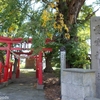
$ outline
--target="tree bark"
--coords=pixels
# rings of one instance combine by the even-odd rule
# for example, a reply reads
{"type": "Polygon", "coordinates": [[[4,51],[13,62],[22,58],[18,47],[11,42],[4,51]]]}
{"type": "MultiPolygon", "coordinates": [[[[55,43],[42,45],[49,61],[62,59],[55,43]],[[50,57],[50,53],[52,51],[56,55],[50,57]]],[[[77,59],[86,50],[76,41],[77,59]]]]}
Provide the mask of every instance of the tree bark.
{"type": "MultiPolygon", "coordinates": [[[[64,22],[67,26],[69,30],[70,38],[70,42],[72,40],[76,41],[77,39],[77,33],[76,35],[77,31],[77,27],[73,26],[77,23],[77,20],[79,13],[81,9],[81,8],[86,0],[59,0],[58,6],[59,10],[59,13],[62,13],[64,16],[64,22]]],[[[68,62],[66,62],[67,68],[71,68],[73,66],[69,63],[71,62],[66,61],[68,62]]],[[[64,40],[60,41],[63,43],[64,40]]],[[[66,44],[68,42],[67,40],[66,44]]],[[[63,33],[62,35],[64,35],[63,33]]]]}
{"type": "Polygon", "coordinates": [[[49,54],[45,54],[46,60],[46,69],[45,67],[44,72],[51,73],[53,72],[53,69],[51,65],[52,55],[52,53],[47,53],[49,54]]]}
{"type": "Polygon", "coordinates": [[[66,2],[62,0],[60,0],[59,5],[58,3],[58,7],[60,12],[61,13],[67,18],[64,18],[65,23],[68,25],[68,24],[71,25],[77,22],[77,18],[80,10],[86,0],[66,0],[66,2]]]}
{"type": "Polygon", "coordinates": [[[18,59],[16,57],[14,63],[13,73],[16,73],[18,63],[18,59]]]}

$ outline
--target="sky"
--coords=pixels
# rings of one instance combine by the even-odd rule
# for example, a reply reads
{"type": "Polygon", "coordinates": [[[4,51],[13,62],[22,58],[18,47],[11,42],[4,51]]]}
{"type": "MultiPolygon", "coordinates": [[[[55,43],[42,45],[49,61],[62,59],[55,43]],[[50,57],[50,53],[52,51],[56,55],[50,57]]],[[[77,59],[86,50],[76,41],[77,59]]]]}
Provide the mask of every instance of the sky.
{"type": "MultiPolygon", "coordinates": [[[[93,3],[94,2],[96,2],[96,0],[93,0],[89,1],[91,0],[86,0],[86,4],[89,5],[93,3]]],[[[96,16],[100,16],[100,9],[96,12],[96,16]]],[[[100,7],[96,6],[95,5],[94,10],[96,10],[100,7]]],[[[89,40],[87,41],[89,45],[91,45],[91,41],[89,40]]],[[[89,54],[91,54],[91,50],[90,49],[89,54]]]]}
{"type": "MultiPolygon", "coordinates": [[[[34,4],[34,0],[32,0],[33,5],[33,9],[37,10],[38,8],[42,6],[41,3],[34,4]]],[[[86,0],[86,4],[89,5],[93,3],[94,2],[96,2],[96,0],[86,0]]],[[[100,10],[96,12],[96,16],[100,16],[100,10]]],[[[95,5],[94,10],[96,10],[100,7],[96,6],[95,5]]]]}
{"type": "Polygon", "coordinates": [[[42,5],[41,2],[35,3],[35,1],[33,0],[32,0],[31,4],[32,2],[32,7],[34,10],[38,10],[42,5]]]}
{"type": "MultiPolygon", "coordinates": [[[[86,0],[86,4],[89,5],[97,1],[95,0],[86,0]]],[[[99,9],[96,13],[96,16],[100,16],[100,11],[99,9]]],[[[97,10],[99,8],[96,4],[96,6],[94,6],[94,10],[97,10]]]]}

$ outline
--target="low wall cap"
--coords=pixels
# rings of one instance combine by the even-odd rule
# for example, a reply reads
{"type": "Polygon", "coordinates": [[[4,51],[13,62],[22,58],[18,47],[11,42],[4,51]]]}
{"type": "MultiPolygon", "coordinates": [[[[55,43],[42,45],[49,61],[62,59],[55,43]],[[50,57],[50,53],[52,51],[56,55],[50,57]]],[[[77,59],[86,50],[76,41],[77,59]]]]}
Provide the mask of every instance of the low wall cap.
{"type": "Polygon", "coordinates": [[[65,69],[64,70],[64,71],[71,72],[77,72],[81,73],[79,72],[85,73],[89,73],[93,72],[94,74],[95,70],[89,69],[76,68],[67,68],[65,69]]]}

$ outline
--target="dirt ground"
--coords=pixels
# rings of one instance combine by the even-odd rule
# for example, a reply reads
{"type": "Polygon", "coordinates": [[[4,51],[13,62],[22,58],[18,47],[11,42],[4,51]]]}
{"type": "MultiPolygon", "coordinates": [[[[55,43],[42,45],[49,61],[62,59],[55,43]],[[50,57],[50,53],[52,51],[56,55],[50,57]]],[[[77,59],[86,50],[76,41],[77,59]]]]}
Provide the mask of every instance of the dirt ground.
{"type": "MultiPolygon", "coordinates": [[[[21,71],[21,74],[19,79],[18,79],[13,83],[8,85],[8,86],[1,89],[0,90],[0,95],[2,98],[2,94],[3,95],[10,98],[8,99],[10,100],[62,100],[60,99],[61,95],[61,91],[59,83],[59,79],[56,77],[54,73],[43,73],[43,80],[44,86],[44,90],[42,91],[37,90],[35,85],[36,85],[37,82],[35,77],[35,73],[26,69],[25,69],[21,71]]],[[[4,100],[2,99],[0,99],[0,100],[4,100]]]]}
{"type": "Polygon", "coordinates": [[[37,81],[35,77],[35,73],[32,71],[30,71],[26,69],[22,70],[21,73],[20,78],[16,79],[14,79],[12,83],[11,82],[8,86],[1,88],[0,89],[0,100],[47,100],[45,96],[44,90],[37,90],[34,86],[35,83],[36,85],[37,81]]]}
{"type": "Polygon", "coordinates": [[[54,75],[56,74],[52,73],[45,73],[43,74],[44,76],[44,87],[45,95],[47,99],[48,100],[61,100],[61,89],[59,83],[59,78],[54,75]]]}

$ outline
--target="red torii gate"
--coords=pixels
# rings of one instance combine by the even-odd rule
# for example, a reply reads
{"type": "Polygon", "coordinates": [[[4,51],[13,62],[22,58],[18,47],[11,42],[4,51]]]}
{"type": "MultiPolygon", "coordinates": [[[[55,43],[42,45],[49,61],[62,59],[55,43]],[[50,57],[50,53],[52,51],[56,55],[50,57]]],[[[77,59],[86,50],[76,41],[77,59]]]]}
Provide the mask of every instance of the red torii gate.
{"type": "MultiPolygon", "coordinates": [[[[4,37],[0,36],[0,43],[6,43],[7,45],[7,47],[0,47],[0,50],[6,50],[7,54],[6,52],[6,58],[5,65],[3,65],[0,61],[0,83],[5,82],[6,82],[10,79],[12,78],[12,63],[10,63],[10,58],[11,50],[31,50],[28,48],[16,47],[12,47],[12,44],[16,44],[21,43],[24,41],[22,38],[17,38],[11,39],[13,38],[4,37]],[[4,68],[4,75],[2,75],[2,68],[4,68]]],[[[38,85],[42,86],[43,85],[43,81],[42,76],[43,78],[42,73],[42,60],[43,52],[42,51],[49,51],[51,52],[52,50],[52,48],[44,48],[42,49],[44,50],[40,51],[38,55],[34,56],[31,56],[36,59],[36,77],[38,80],[38,85]]],[[[16,78],[18,78],[20,73],[20,67],[19,69],[20,63],[20,59],[18,59],[18,64],[16,72],[16,78]]],[[[33,51],[29,51],[31,52],[13,52],[18,55],[22,54],[31,55],[33,51]]],[[[32,38],[30,38],[27,40],[27,44],[30,43],[32,43],[32,38]]],[[[46,39],[46,43],[52,42],[52,40],[48,39],[46,39]]]]}

